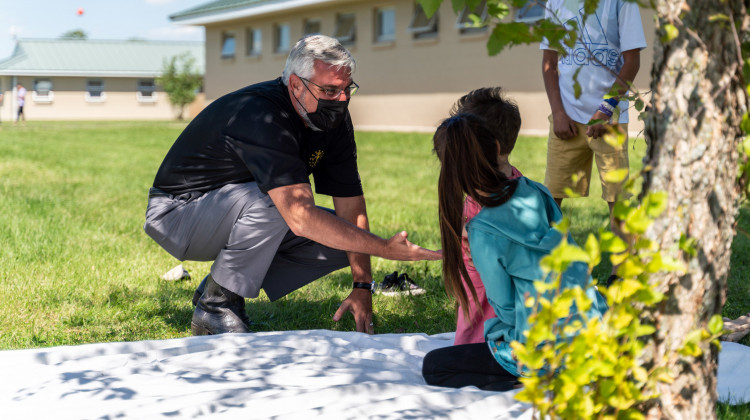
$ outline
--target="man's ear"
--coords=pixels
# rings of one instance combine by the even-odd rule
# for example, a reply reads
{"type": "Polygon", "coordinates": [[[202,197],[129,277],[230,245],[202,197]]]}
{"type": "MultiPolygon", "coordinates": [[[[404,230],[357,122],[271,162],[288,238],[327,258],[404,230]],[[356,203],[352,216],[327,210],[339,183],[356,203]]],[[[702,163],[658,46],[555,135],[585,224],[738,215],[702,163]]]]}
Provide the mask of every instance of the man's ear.
{"type": "Polygon", "coordinates": [[[302,88],[300,78],[295,74],[291,74],[289,78],[289,86],[291,90],[295,95],[295,96],[299,96],[301,88],[302,88]]]}

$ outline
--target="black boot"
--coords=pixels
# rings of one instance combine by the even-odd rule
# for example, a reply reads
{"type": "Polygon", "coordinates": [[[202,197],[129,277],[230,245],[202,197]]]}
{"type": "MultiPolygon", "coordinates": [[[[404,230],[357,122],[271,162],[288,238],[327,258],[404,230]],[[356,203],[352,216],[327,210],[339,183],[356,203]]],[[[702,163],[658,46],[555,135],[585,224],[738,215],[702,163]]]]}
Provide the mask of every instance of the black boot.
{"type": "Polygon", "coordinates": [[[249,333],[249,320],[245,311],[245,301],[243,297],[236,294],[217,284],[210,274],[205,279],[205,289],[198,300],[192,319],[191,324],[193,335],[209,335],[227,333],[249,333]]]}
{"type": "Polygon", "coordinates": [[[195,307],[197,304],[199,299],[205,290],[207,279],[210,275],[210,274],[203,279],[195,291],[192,300],[192,305],[195,307]]]}

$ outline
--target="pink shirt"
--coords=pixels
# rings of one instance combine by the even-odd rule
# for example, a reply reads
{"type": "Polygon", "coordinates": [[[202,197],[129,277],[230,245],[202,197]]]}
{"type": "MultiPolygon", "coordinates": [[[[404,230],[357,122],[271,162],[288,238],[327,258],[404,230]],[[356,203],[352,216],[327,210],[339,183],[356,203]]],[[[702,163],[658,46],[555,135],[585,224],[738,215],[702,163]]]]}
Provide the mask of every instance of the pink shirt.
{"type": "MultiPolygon", "coordinates": [[[[497,317],[489,303],[488,303],[484,286],[478,273],[475,268],[469,265],[469,254],[464,247],[462,254],[470,280],[475,289],[480,306],[475,303],[465,283],[465,279],[463,285],[468,297],[468,303],[469,321],[464,317],[463,309],[459,304],[457,318],[457,325],[454,342],[454,345],[484,342],[484,324],[485,320],[497,317]]],[[[464,203],[463,212],[463,217],[464,225],[475,216],[477,215],[482,208],[475,200],[467,196],[464,203]]],[[[521,172],[515,167],[511,167],[512,169],[511,180],[522,176],[521,172]]]]}

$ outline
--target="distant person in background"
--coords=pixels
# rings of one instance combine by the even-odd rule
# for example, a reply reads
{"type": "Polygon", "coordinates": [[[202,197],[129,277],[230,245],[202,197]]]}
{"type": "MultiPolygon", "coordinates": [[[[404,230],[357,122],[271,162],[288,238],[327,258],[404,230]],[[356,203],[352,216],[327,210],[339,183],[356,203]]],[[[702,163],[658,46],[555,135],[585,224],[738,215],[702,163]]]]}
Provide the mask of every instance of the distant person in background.
{"type": "MultiPolygon", "coordinates": [[[[452,108],[450,113],[453,117],[458,114],[469,113],[480,117],[491,131],[498,144],[498,167],[511,180],[522,176],[521,172],[509,163],[508,157],[514,148],[521,124],[520,112],[514,102],[503,97],[502,87],[476,89],[461,97],[452,108]]],[[[462,218],[463,227],[462,234],[462,255],[469,278],[463,280],[462,284],[468,297],[466,306],[459,303],[458,308],[456,332],[454,341],[455,345],[484,342],[484,322],[496,316],[492,307],[487,300],[486,292],[479,275],[472,263],[468,242],[466,226],[471,219],[478,214],[483,207],[467,195],[463,205],[462,218]],[[468,284],[472,284],[476,297],[476,301],[473,297],[472,291],[468,288],[468,284]]]]}
{"type": "Polygon", "coordinates": [[[24,111],[25,99],[27,91],[20,82],[17,85],[17,101],[18,107],[17,112],[16,123],[21,120],[22,120],[25,125],[25,116],[24,111]]]}
{"type": "MultiPolygon", "coordinates": [[[[619,170],[629,171],[629,163],[627,146],[628,106],[627,94],[631,83],[637,74],[640,66],[640,52],[646,45],[638,4],[624,0],[599,2],[596,10],[580,25],[583,14],[583,1],[551,0],[547,3],[546,18],[554,23],[563,23],[569,28],[572,23],[578,24],[581,34],[576,44],[567,51],[567,55],[561,56],[544,39],[540,46],[543,51],[543,80],[551,109],[545,184],[560,206],[568,188],[577,196],[588,196],[592,166],[592,159],[596,161],[602,185],[602,197],[608,204],[610,212],[610,224],[613,232],[622,236],[618,225],[612,216],[615,201],[625,182],[606,182],[606,175],[619,170]],[[610,128],[625,133],[625,141],[620,145],[610,145],[603,137],[610,128]],[[582,88],[579,96],[575,94],[574,75],[582,88]],[[579,182],[572,182],[576,175],[579,182]]],[[[617,278],[614,267],[607,284],[617,278]]]]}

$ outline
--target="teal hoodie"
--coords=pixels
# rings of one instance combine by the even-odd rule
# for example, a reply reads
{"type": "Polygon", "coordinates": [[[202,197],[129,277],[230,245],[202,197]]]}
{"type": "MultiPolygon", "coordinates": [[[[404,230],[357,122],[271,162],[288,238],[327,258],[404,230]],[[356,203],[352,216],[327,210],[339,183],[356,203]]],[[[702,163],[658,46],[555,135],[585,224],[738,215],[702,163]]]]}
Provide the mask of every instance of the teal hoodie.
{"type": "MultiPolygon", "coordinates": [[[[500,206],[483,208],[468,224],[467,228],[472,259],[485,287],[488,300],[497,317],[485,321],[485,339],[498,362],[510,373],[520,377],[517,361],[512,357],[509,343],[513,341],[526,342],[524,332],[530,329],[527,320],[533,309],[524,305],[525,295],[537,296],[533,282],[545,278],[540,266],[541,259],[550,253],[562,240],[562,234],[550,225],[554,222],[559,222],[562,217],[562,212],[545,186],[521,176],[511,199],[500,206]]],[[[562,274],[562,288],[585,287],[586,293],[593,303],[591,309],[586,314],[590,317],[600,317],[607,308],[605,300],[592,286],[592,280],[585,263],[574,263],[562,274]]],[[[568,234],[568,241],[573,244],[573,239],[568,234]]]]}

